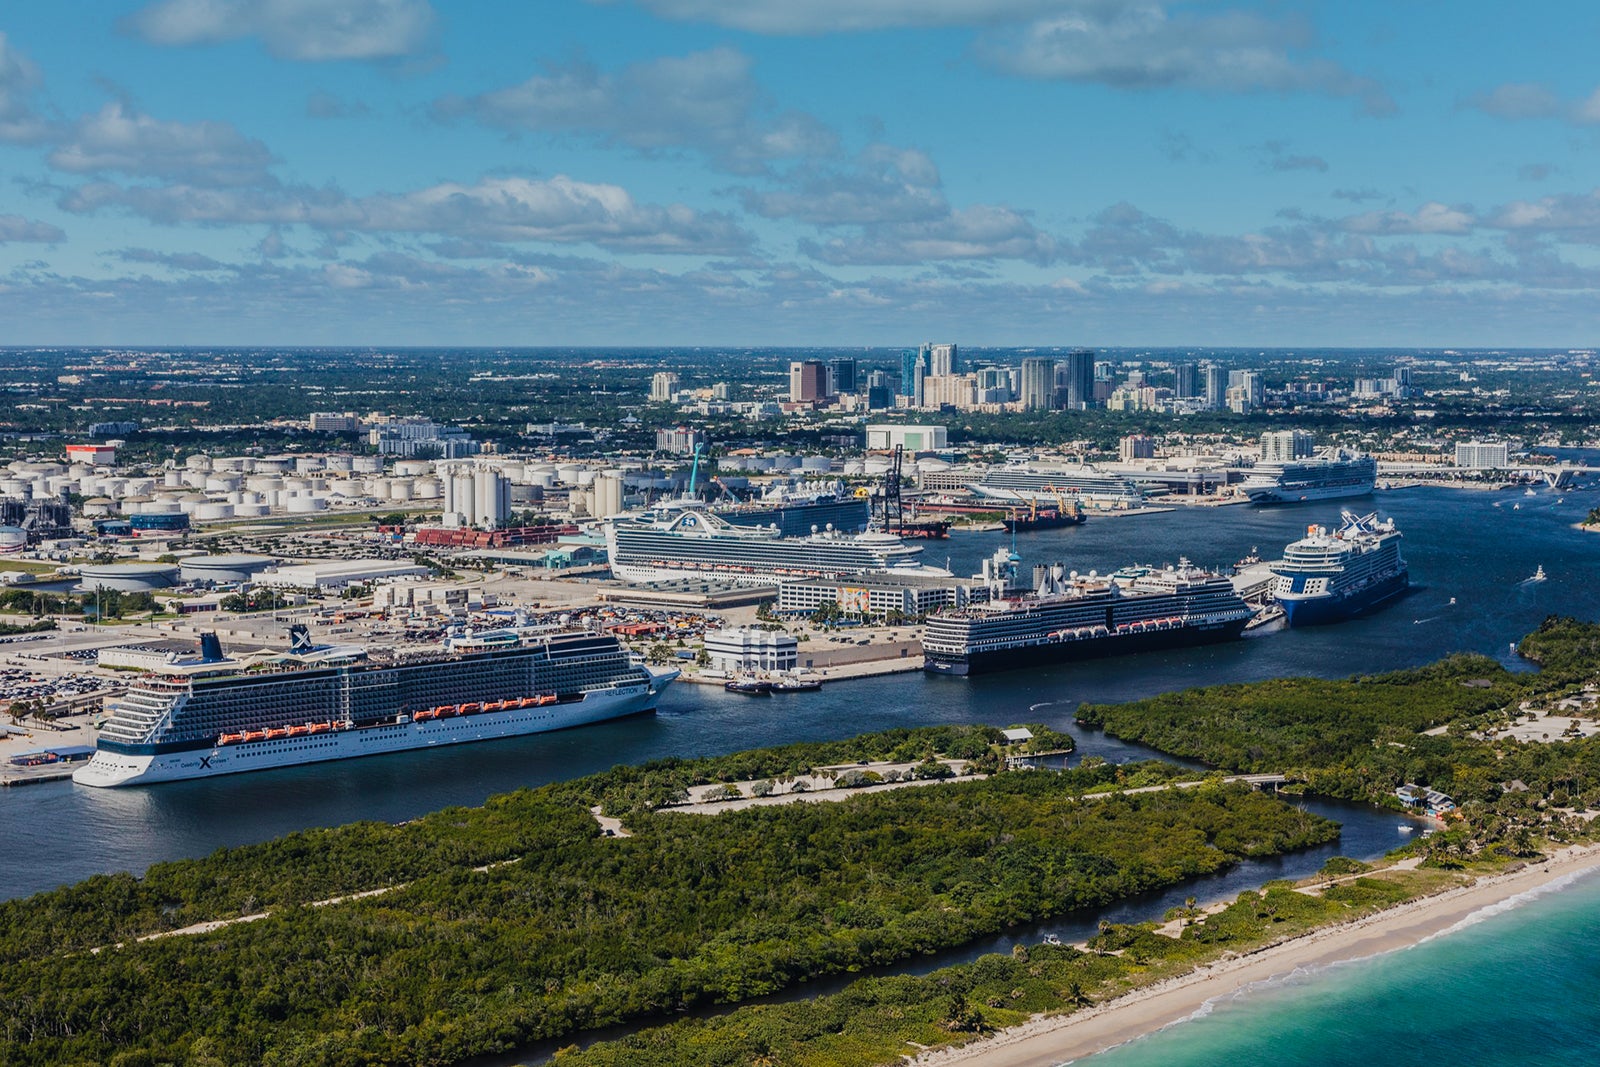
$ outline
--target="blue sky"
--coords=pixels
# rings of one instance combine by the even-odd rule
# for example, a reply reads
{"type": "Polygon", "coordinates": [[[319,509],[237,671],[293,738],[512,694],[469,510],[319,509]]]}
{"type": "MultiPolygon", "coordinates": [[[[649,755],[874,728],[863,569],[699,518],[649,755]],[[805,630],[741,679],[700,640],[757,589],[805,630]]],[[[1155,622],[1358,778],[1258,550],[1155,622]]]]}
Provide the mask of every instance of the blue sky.
{"type": "Polygon", "coordinates": [[[0,28],[0,344],[752,345],[899,344],[935,337],[976,345],[1586,346],[1595,343],[1600,281],[1600,76],[1590,59],[1600,36],[1600,8],[1583,4],[1122,2],[1102,0],[191,0],[9,5],[0,28]]]}

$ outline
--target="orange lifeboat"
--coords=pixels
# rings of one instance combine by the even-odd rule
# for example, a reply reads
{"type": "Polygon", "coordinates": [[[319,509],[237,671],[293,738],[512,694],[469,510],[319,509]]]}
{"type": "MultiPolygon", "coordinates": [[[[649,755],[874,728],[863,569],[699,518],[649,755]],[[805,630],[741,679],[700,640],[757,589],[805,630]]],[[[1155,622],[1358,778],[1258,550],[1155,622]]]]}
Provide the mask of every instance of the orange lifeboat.
{"type": "Polygon", "coordinates": [[[482,706],[480,703],[476,702],[462,704],[457,706],[456,711],[457,714],[470,714],[478,712],[482,706]]]}
{"type": "Polygon", "coordinates": [[[556,703],[558,699],[557,695],[552,693],[541,694],[535,698],[535,702],[536,706],[541,706],[556,703]]]}
{"type": "Polygon", "coordinates": [[[260,741],[266,739],[267,735],[267,731],[263,730],[261,731],[245,731],[242,735],[242,740],[246,742],[260,741]]]}
{"type": "Polygon", "coordinates": [[[219,736],[217,744],[222,745],[232,744],[244,740],[245,736],[243,733],[224,733],[219,736]]]}
{"type": "Polygon", "coordinates": [[[332,729],[332,723],[328,722],[310,724],[307,729],[309,733],[316,734],[328,731],[332,729]]]}

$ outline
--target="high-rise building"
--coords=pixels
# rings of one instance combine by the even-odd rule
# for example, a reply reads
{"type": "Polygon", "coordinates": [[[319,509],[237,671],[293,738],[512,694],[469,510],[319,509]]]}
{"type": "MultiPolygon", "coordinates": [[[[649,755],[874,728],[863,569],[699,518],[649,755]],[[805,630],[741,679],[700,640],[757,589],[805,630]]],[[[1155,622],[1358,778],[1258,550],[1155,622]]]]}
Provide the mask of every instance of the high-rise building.
{"type": "Polygon", "coordinates": [[[679,382],[679,377],[675,372],[669,371],[655,372],[652,378],[649,398],[652,403],[666,403],[671,401],[674,392],[679,382]]]}
{"type": "Polygon", "coordinates": [[[1263,463],[1286,463],[1315,455],[1315,436],[1309,432],[1297,429],[1288,430],[1264,432],[1261,437],[1262,459],[1263,463]]]}
{"type": "Polygon", "coordinates": [[[902,350],[899,383],[899,395],[910,397],[914,395],[917,370],[921,357],[921,350],[911,349],[902,350]]]}
{"type": "Polygon", "coordinates": [[[827,365],[819,360],[793,361],[790,366],[790,400],[797,403],[816,402],[825,398],[827,394],[827,365]]]}
{"type": "Polygon", "coordinates": [[[830,394],[835,395],[858,392],[858,369],[857,360],[853,358],[836,358],[830,362],[830,394]]]}
{"type": "Polygon", "coordinates": [[[1260,407],[1264,401],[1264,382],[1260,372],[1249,370],[1234,370],[1228,372],[1227,386],[1229,390],[1239,389],[1248,407],[1253,408],[1260,407]]]}
{"type": "Polygon", "coordinates": [[[958,346],[954,343],[926,345],[928,373],[935,376],[951,376],[960,373],[960,364],[958,346]]]}
{"type": "Polygon", "coordinates": [[[1212,410],[1221,410],[1226,406],[1229,378],[1227,368],[1219,364],[1211,363],[1204,366],[1204,388],[1205,406],[1212,410]]]}
{"type": "Polygon", "coordinates": [[[1024,408],[1028,410],[1047,410],[1054,407],[1056,391],[1055,384],[1056,360],[1046,357],[1030,357],[1024,359],[1021,366],[1020,399],[1024,408]]]}
{"type": "Polygon", "coordinates": [[[698,448],[703,448],[707,440],[704,431],[698,428],[680,426],[668,429],[657,429],[656,434],[656,449],[660,451],[686,455],[691,454],[698,448]]]}
{"type": "Polygon", "coordinates": [[[1095,393],[1095,363],[1093,350],[1082,348],[1070,350],[1067,357],[1066,405],[1069,410],[1085,410],[1093,403],[1095,393]]]}
{"type": "Polygon", "coordinates": [[[1175,368],[1175,394],[1181,398],[1191,398],[1199,395],[1199,383],[1196,364],[1191,363],[1180,363],[1175,368]]]}
{"type": "Polygon", "coordinates": [[[893,406],[894,387],[892,374],[882,370],[874,370],[867,376],[867,387],[865,391],[869,410],[881,410],[893,406]]]}
{"type": "Polygon", "coordinates": [[[1509,464],[1509,448],[1505,442],[1485,442],[1474,441],[1457,443],[1455,447],[1455,462],[1458,467],[1500,469],[1506,468],[1509,464]]]}
{"type": "Polygon", "coordinates": [[[1119,459],[1123,462],[1129,462],[1134,460],[1154,458],[1155,453],[1155,445],[1153,439],[1146,435],[1128,435],[1119,440],[1119,459]]]}

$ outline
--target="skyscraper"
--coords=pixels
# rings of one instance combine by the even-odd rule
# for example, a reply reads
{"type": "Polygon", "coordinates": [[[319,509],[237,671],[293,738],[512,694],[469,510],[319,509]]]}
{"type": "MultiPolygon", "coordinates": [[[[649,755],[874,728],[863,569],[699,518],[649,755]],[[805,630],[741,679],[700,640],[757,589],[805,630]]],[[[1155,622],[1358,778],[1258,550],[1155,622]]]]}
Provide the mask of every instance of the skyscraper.
{"type": "Polygon", "coordinates": [[[905,349],[901,355],[901,364],[899,382],[899,395],[907,397],[914,397],[919,364],[925,366],[920,349],[905,349]]]}
{"type": "Polygon", "coordinates": [[[827,380],[827,365],[820,361],[809,360],[792,362],[790,368],[790,402],[814,402],[822,400],[826,396],[827,380]]]}
{"type": "Polygon", "coordinates": [[[857,393],[858,368],[856,359],[846,357],[833,359],[829,365],[831,380],[831,394],[857,393]]]}
{"type": "Polygon", "coordinates": [[[1199,395],[1197,367],[1192,363],[1183,363],[1177,365],[1175,369],[1175,394],[1181,398],[1189,398],[1199,395]]]}
{"type": "Polygon", "coordinates": [[[1094,397],[1094,373],[1095,363],[1093,350],[1082,348],[1070,350],[1067,359],[1067,385],[1066,405],[1069,410],[1085,410],[1092,404],[1094,397]]]}
{"type": "Polygon", "coordinates": [[[932,344],[925,346],[928,354],[928,373],[935,376],[948,376],[958,374],[960,370],[958,347],[954,342],[947,344],[932,344]]]}
{"type": "Polygon", "coordinates": [[[650,393],[650,403],[661,403],[670,402],[674,391],[679,383],[679,376],[673,371],[661,371],[653,374],[650,393]]]}
{"type": "Polygon", "coordinates": [[[1026,410],[1047,410],[1054,407],[1055,393],[1055,360],[1047,357],[1031,357],[1023,359],[1021,367],[1020,400],[1026,410]]]}
{"type": "Polygon", "coordinates": [[[1223,366],[1214,363],[1205,365],[1204,371],[1205,389],[1204,395],[1207,409],[1220,410],[1226,406],[1226,397],[1229,380],[1228,370],[1223,366]]]}

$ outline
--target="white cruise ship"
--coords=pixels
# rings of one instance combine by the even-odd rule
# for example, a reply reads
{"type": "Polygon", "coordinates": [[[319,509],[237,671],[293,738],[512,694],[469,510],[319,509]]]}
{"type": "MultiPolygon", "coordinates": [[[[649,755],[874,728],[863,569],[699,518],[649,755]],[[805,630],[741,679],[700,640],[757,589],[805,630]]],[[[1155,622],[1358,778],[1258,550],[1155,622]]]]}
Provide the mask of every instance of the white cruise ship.
{"type": "Polygon", "coordinates": [[[1375,488],[1377,465],[1373,458],[1334,451],[1320,457],[1280,464],[1258,465],[1240,487],[1252,504],[1267,505],[1356,497],[1371,494],[1375,488]]]}
{"type": "Polygon", "coordinates": [[[807,537],[783,537],[776,527],[741,527],[705,510],[665,509],[609,519],[605,530],[611,570],[621,580],[645,583],[710,578],[739,585],[770,585],[792,580],[842,577],[867,574],[894,574],[948,577],[950,572],[920,563],[921,548],[908,545],[898,536],[877,532],[850,535],[832,530],[817,530],[807,537]]]}
{"type": "Polygon", "coordinates": [[[197,778],[545,732],[650,711],[678,672],[657,673],[633,664],[614,636],[584,633],[532,634],[509,629],[452,639],[439,651],[377,659],[358,646],[313,647],[297,626],[295,651],[247,663],[223,657],[215,636],[205,634],[199,658],[174,660],[135,681],[125,695],[110,704],[94,757],[72,775],[79,785],[110,787],[197,778]]]}
{"type": "Polygon", "coordinates": [[[1338,621],[1363,613],[1406,592],[1409,584],[1408,565],[1400,553],[1401,535],[1392,520],[1379,520],[1375,512],[1361,517],[1344,510],[1341,527],[1333,533],[1320,526],[1309,526],[1305,537],[1286,546],[1283,559],[1269,566],[1274,575],[1273,594],[1291,627],[1313,625],[1338,621]]]}

